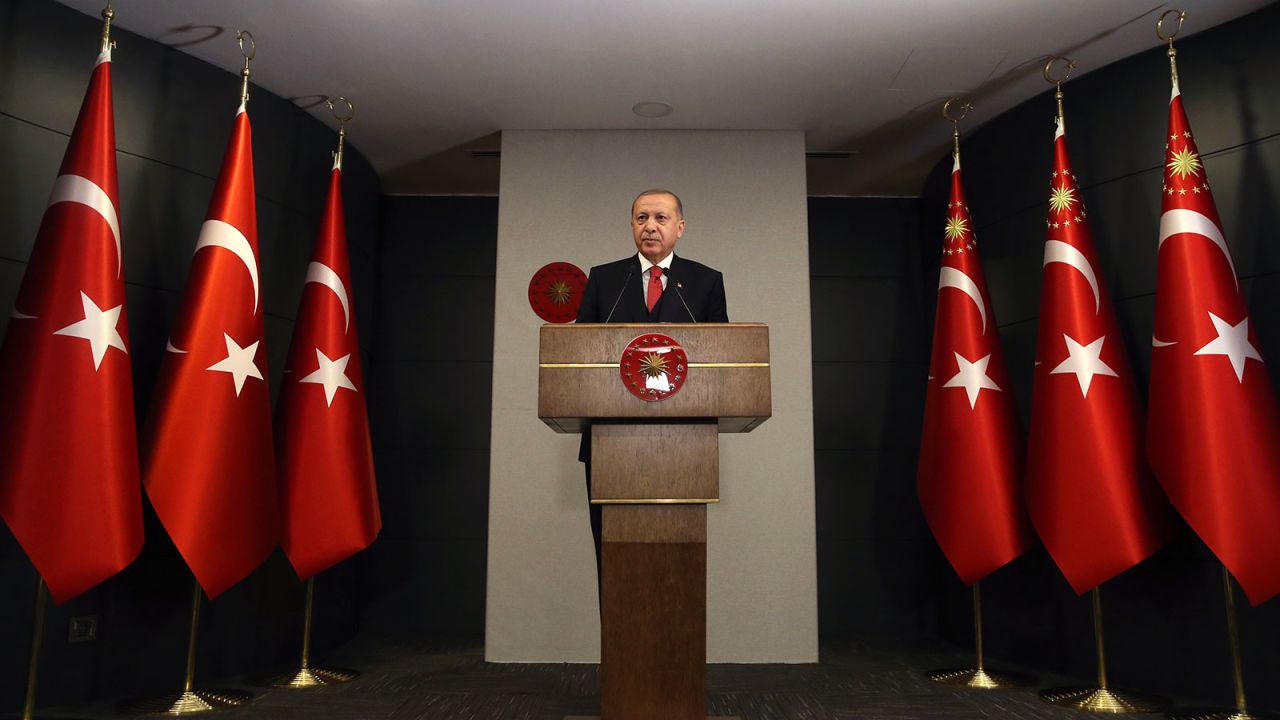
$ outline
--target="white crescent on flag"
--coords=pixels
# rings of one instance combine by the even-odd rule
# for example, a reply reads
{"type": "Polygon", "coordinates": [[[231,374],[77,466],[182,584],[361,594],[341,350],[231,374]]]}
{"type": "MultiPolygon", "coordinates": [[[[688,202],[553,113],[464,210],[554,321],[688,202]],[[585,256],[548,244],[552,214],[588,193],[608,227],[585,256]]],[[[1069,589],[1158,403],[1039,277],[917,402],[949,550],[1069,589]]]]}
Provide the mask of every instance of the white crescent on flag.
{"type": "Polygon", "coordinates": [[[245,236],[235,227],[223,221],[212,219],[204,221],[195,250],[196,253],[207,247],[219,247],[230,251],[242,261],[251,278],[254,291],[254,313],[256,316],[259,300],[259,280],[256,260],[251,246],[245,236]]]}
{"type": "Polygon", "coordinates": [[[345,319],[344,332],[349,331],[350,311],[350,300],[341,277],[333,270],[326,265],[314,261],[309,264],[306,278],[304,283],[317,283],[325,286],[332,290],[342,305],[345,319]]]}
{"type": "Polygon", "coordinates": [[[1216,224],[1204,214],[1192,210],[1179,208],[1167,211],[1161,215],[1158,252],[1168,238],[1178,234],[1195,234],[1209,239],[1220,249],[1231,269],[1233,279],[1238,289],[1238,280],[1232,259],[1223,234],[1216,224]]]}
{"type": "Polygon", "coordinates": [[[1043,266],[1047,267],[1050,263],[1062,263],[1070,266],[1077,270],[1088,282],[1093,292],[1095,299],[1095,315],[1100,311],[1100,292],[1096,275],[1087,258],[1075,247],[1067,243],[1056,240],[1048,240],[1045,244],[1043,266]]]}
{"type": "Polygon", "coordinates": [[[81,176],[75,175],[61,175],[56,178],[47,207],[63,202],[70,202],[85,205],[101,215],[112,231],[117,255],[117,278],[122,270],[122,253],[120,229],[116,209],[109,195],[97,184],[81,176]]]}
{"type": "Polygon", "coordinates": [[[982,318],[983,335],[985,333],[987,322],[986,309],[979,289],[975,282],[963,272],[955,268],[945,266],[941,269],[939,284],[939,293],[942,289],[950,287],[959,290],[969,296],[979,311],[982,318]]]}

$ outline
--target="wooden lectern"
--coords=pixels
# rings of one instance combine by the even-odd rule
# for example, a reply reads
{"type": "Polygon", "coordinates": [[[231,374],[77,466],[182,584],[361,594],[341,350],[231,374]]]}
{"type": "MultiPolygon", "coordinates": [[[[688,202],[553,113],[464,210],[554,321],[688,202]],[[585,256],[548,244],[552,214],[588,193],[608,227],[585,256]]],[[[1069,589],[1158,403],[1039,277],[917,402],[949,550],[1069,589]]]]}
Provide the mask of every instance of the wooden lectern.
{"type": "Polygon", "coordinates": [[[699,324],[613,324],[543,325],[540,334],[539,417],[559,433],[592,432],[592,504],[603,504],[601,602],[601,687],[603,720],[706,720],[706,505],[719,502],[718,432],[749,432],[771,415],[768,326],[748,323],[699,324]],[[633,339],[652,331],[670,336],[683,348],[690,363],[683,387],[665,400],[651,402],[634,397],[622,384],[618,362],[633,339]]]}

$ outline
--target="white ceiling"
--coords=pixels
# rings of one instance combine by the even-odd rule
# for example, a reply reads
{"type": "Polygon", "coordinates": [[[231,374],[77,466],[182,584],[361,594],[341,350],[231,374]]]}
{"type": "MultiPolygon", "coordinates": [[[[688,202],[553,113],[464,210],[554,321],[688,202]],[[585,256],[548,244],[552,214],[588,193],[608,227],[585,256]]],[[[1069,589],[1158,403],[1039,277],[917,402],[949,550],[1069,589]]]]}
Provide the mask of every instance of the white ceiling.
{"type": "MultiPolygon", "coordinates": [[[[1048,55],[1065,54],[1076,60],[1080,74],[1156,45],[1155,18],[1171,4],[1128,0],[634,0],[220,0],[214,1],[116,0],[117,26],[170,45],[235,73],[242,63],[234,30],[249,28],[259,44],[252,77],[256,85],[305,105],[322,95],[344,95],[356,102],[358,114],[347,136],[375,165],[389,194],[497,192],[497,161],[467,151],[498,149],[496,132],[506,129],[780,129],[805,131],[809,152],[850,152],[848,159],[810,159],[810,194],[915,195],[927,170],[946,152],[950,130],[937,115],[944,98],[965,92],[977,106],[961,127],[970,129],[1047,88],[1040,71],[1048,55]],[[642,100],[670,103],[675,111],[660,120],[637,117],[630,109],[642,100]]],[[[1183,0],[1175,6],[1189,11],[1184,37],[1262,7],[1269,0],[1183,0]]],[[[104,0],[61,0],[64,4],[97,16],[104,0]]],[[[311,110],[336,125],[322,104],[311,110]]],[[[671,157],[636,161],[679,162],[671,157]]]]}

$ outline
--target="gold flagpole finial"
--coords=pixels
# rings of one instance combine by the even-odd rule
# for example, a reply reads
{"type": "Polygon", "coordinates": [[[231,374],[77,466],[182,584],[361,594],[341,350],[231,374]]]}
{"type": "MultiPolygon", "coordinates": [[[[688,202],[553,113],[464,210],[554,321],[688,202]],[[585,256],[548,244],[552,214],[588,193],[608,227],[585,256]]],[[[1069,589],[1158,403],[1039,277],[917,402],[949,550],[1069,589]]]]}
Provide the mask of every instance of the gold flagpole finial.
{"type": "Polygon", "coordinates": [[[1167,55],[1169,59],[1172,84],[1176,87],[1178,83],[1178,78],[1176,60],[1176,52],[1173,41],[1181,30],[1186,16],[1186,12],[1178,9],[1170,9],[1161,15],[1157,21],[1156,32],[1158,38],[1168,43],[1167,55]],[[1177,26],[1167,35],[1164,30],[1163,24],[1170,15],[1177,15],[1177,26]]]}
{"type": "Polygon", "coordinates": [[[353,103],[348,99],[342,96],[326,98],[325,102],[339,123],[338,134],[338,149],[333,153],[335,169],[341,169],[342,165],[345,139],[345,124],[354,118],[355,112],[353,103]],[[346,104],[346,112],[339,112],[338,104],[346,104]]]}
{"type": "Polygon", "coordinates": [[[958,122],[966,116],[968,111],[973,110],[973,105],[969,102],[959,97],[950,97],[944,104],[942,111],[942,117],[953,125],[953,154],[958,157],[960,150],[960,134],[958,128],[958,122]],[[951,112],[952,104],[959,103],[957,106],[960,112],[959,116],[952,116],[951,112]]]}
{"type": "Polygon", "coordinates": [[[108,0],[106,5],[101,14],[103,21],[103,26],[101,34],[101,41],[100,52],[105,54],[115,47],[115,43],[110,38],[110,30],[112,21],[114,17],[114,12],[111,0],[108,0]]]}
{"type": "Polygon", "coordinates": [[[1062,83],[1069,79],[1071,73],[1076,67],[1075,63],[1068,58],[1061,56],[1052,56],[1044,66],[1043,74],[1046,81],[1056,86],[1055,97],[1057,105],[1057,120],[1061,120],[1064,116],[1063,107],[1063,100],[1062,83]],[[1053,74],[1053,67],[1060,61],[1064,63],[1063,68],[1063,77],[1055,78],[1053,74]]]}
{"type": "Polygon", "coordinates": [[[241,52],[244,58],[244,64],[240,74],[242,78],[241,95],[241,105],[243,106],[247,104],[249,92],[249,80],[251,75],[250,62],[256,55],[256,43],[251,33],[247,30],[241,30],[237,32],[237,38],[241,52]],[[246,39],[248,43],[248,47],[246,50],[246,39]]]}

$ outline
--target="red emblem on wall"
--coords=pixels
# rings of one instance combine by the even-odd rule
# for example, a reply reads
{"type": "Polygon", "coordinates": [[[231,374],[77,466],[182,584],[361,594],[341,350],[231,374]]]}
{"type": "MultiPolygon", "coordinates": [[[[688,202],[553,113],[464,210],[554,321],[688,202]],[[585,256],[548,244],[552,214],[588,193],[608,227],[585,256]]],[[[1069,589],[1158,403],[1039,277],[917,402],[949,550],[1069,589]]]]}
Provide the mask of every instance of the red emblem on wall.
{"type": "Polygon", "coordinates": [[[586,274],[578,267],[568,262],[554,262],[544,266],[534,273],[528,288],[528,295],[531,308],[544,321],[552,323],[567,323],[575,320],[587,280],[586,274]]]}
{"type": "Polygon", "coordinates": [[[659,401],[668,398],[682,388],[688,373],[688,361],[685,351],[672,337],[658,333],[647,333],[632,340],[624,351],[620,363],[620,374],[625,387],[635,396],[646,401],[659,401]]]}

